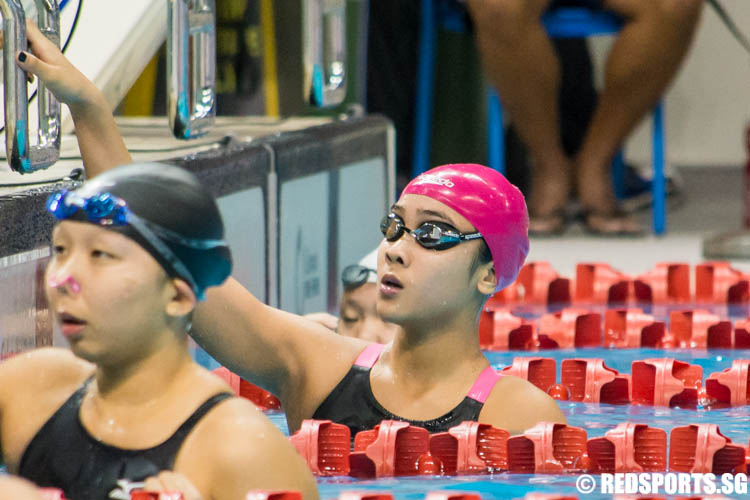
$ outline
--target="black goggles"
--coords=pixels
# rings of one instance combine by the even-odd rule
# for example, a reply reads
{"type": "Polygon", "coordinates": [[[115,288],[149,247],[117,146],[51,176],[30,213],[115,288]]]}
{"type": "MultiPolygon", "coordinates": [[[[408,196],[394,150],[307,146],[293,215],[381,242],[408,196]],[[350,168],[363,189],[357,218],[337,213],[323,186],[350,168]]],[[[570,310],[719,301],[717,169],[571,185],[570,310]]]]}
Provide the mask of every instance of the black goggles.
{"type": "Polygon", "coordinates": [[[366,283],[371,273],[377,274],[376,270],[356,264],[350,265],[344,268],[341,275],[343,286],[345,290],[351,290],[359,287],[366,283]]]}
{"type": "Polygon", "coordinates": [[[466,234],[462,233],[452,226],[446,223],[436,221],[432,222],[424,222],[418,228],[411,230],[405,226],[402,219],[395,214],[392,213],[384,217],[380,225],[381,231],[386,239],[391,242],[396,241],[406,232],[412,235],[421,246],[428,249],[437,250],[443,250],[451,248],[463,242],[482,238],[481,232],[475,232],[466,234]]]}

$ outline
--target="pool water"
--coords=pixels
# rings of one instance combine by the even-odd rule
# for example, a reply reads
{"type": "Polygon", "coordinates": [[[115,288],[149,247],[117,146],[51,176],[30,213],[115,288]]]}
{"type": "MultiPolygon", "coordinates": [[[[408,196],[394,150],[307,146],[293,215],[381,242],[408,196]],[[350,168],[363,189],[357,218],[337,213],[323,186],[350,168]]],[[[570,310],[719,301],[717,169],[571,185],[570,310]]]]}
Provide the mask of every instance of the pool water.
{"type": "MultiPolygon", "coordinates": [[[[346,477],[318,479],[322,499],[336,498],[342,491],[361,489],[392,492],[397,500],[422,499],[427,491],[443,489],[479,492],[486,499],[498,499],[521,498],[528,493],[560,493],[593,500],[611,499],[613,495],[594,493],[585,496],[576,490],[575,481],[578,475],[540,474],[536,475],[501,473],[492,475],[445,477],[411,477],[362,480],[346,477]]],[[[727,408],[674,408],[628,405],[594,404],[560,401],[560,405],[570,425],[585,428],[589,438],[601,436],[623,422],[643,423],[669,431],[674,427],[697,423],[717,423],[721,432],[737,444],[747,447],[750,436],[750,406],[727,408]]],[[[709,375],[730,367],[733,359],[750,359],[750,350],[614,349],[595,348],[589,349],[548,350],[535,352],[521,351],[485,352],[494,368],[500,369],[510,365],[515,356],[539,356],[556,359],[559,379],[560,361],[567,358],[603,358],[606,365],[623,373],[630,373],[633,360],[667,357],[702,366],[704,382],[709,375]]],[[[288,434],[284,413],[273,413],[268,416],[281,431],[288,434]]],[[[748,495],[735,494],[725,496],[742,498],[748,495]]]]}

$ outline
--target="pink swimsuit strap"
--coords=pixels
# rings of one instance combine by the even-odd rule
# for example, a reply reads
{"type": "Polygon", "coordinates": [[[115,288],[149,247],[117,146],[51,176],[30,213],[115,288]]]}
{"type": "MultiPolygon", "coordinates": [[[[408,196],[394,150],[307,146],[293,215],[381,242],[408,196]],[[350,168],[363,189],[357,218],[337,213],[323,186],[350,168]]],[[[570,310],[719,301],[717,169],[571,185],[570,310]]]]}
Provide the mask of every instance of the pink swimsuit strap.
{"type": "Polygon", "coordinates": [[[367,346],[359,355],[355,360],[354,365],[359,367],[371,369],[379,358],[380,355],[385,346],[384,344],[373,343],[367,346]]]}
{"type": "Polygon", "coordinates": [[[497,382],[503,375],[494,370],[491,366],[488,366],[478,377],[469,392],[467,396],[481,403],[485,403],[486,400],[497,382]]]}

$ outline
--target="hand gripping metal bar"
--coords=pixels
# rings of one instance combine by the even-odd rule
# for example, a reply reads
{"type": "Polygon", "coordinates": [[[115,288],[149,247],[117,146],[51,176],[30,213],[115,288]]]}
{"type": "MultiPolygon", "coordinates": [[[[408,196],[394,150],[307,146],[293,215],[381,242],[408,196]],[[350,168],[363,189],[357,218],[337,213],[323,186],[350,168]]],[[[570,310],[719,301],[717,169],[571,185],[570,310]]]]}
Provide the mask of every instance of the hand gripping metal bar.
{"type": "MultiPolygon", "coordinates": [[[[26,73],[16,64],[16,58],[19,52],[28,50],[27,43],[25,14],[20,0],[0,0],[0,11],[2,15],[4,40],[3,69],[6,153],[11,169],[23,173],[28,173],[48,167],[59,159],[60,145],[60,105],[51,92],[47,89],[42,81],[38,81],[38,110],[39,120],[37,145],[31,145],[29,139],[27,108],[28,102],[26,73]]],[[[59,10],[57,0],[35,0],[38,15],[37,23],[42,33],[56,45],[60,47],[59,10]]]]}
{"type": "Polygon", "coordinates": [[[205,134],[214,122],[216,111],[215,81],[216,77],[216,51],[215,4],[214,0],[168,0],[167,67],[167,83],[168,109],[170,128],[177,139],[191,139],[205,134]]]}

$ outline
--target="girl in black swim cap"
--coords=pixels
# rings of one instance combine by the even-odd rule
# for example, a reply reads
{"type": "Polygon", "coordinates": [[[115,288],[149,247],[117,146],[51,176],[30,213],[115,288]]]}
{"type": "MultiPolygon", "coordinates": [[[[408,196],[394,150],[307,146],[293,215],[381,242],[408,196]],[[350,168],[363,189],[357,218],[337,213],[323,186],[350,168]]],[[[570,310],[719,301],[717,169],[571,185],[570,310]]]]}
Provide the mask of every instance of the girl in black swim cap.
{"type": "Polygon", "coordinates": [[[191,174],[171,165],[148,164],[116,167],[74,191],[52,194],[47,208],[59,221],[52,234],[52,255],[45,274],[48,305],[71,349],[49,348],[34,350],[0,363],[0,451],[8,470],[40,485],[63,489],[67,498],[100,500],[123,497],[133,488],[180,490],[186,500],[244,498],[250,489],[286,489],[302,491],[306,500],[317,500],[316,484],[305,464],[280,431],[247,400],[235,397],[223,381],[195,363],[189,354],[187,331],[191,313],[206,289],[224,282],[231,269],[231,258],[224,239],[223,225],[215,201],[191,174]]]}

